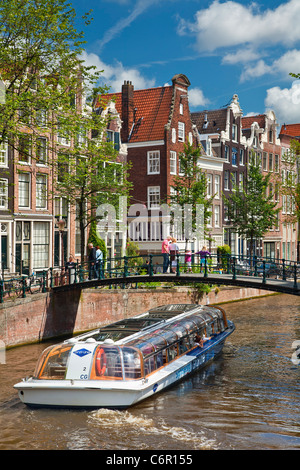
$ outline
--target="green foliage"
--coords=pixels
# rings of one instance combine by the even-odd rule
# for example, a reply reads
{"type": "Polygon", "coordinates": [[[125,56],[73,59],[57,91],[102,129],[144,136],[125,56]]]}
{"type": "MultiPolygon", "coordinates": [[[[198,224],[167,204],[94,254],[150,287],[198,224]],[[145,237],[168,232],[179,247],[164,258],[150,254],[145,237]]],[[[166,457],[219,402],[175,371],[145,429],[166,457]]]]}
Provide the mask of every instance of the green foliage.
{"type": "Polygon", "coordinates": [[[88,243],[92,243],[94,247],[100,246],[99,247],[103,254],[103,259],[105,260],[107,256],[107,248],[105,243],[103,239],[98,235],[97,230],[96,224],[95,222],[91,224],[88,240],[88,243]]]}
{"type": "MultiPolygon", "coordinates": [[[[170,201],[171,205],[178,205],[182,211],[191,211],[191,217],[192,223],[190,228],[197,231],[201,230],[204,235],[205,226],[209,217],[211,214],[210,209],[212,198],[207,198],[207,183],[206,174],[199,168],[198,163],[200,155],[200,148],[194,148],[189,144],[185,145],[184,152],[180,153],[179,155],[181,174],[180,176],[174,176],[172,187],[174,191],[174,195],[170,195],[170,201]],[[197,206],[203,206],[203,221],[204,227],[197,227],[197,206]]],[[[191,233],[187,233],[185,229],[185,237],[187,241],[191,233]]]]}
{"type": "Polygon", "coordinates": [[[142,257],[139,256],[139,248],[138,243],[133,241],[129,239],[127,239],[126,248],[126,256],[130,258],[132,258],[128,260],[128,266],[131,267],[139,266],[143,265],[144,261],[142,257]]]}

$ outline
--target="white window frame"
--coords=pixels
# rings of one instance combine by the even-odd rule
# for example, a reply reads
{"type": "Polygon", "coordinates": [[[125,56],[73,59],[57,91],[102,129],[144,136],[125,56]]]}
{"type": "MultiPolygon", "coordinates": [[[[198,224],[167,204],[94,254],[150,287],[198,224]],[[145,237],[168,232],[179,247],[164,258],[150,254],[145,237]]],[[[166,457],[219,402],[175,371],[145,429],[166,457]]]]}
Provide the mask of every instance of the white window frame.
{"type": "Polygon", "coordinates": [[[156,151],[151,151],[147,152],[147,174],[149,175],[156,174],[160,174],[160,151],[158,150],[154,150],[156,151]]]}
{"type": "Polygon", "coordinates": [[[3,178],[0,178],[0,209],[3,210],[7,210],[8,208],[8,180],[3,178]]]}
{"type": "Polygon", "coordinates": [[[185,123],[181,122],[178,122],[178,141],[181,142],[185,142],[185,123]]]}
{"type": "Polygon", "coordinates": [[[210,197],[212,196],[213,188],[213,178],[212,174],[207,174],[206,178],[207,180],[207,196],[210,197]]]}
{"type": "Polygon", "coordinates": [[[176,175],[177,173],[177,153],[174,151],[170,151],[170,174],[176,175]]]}
{"type": "Polygon", "coordinates": [[[18,204],[19,208],[26,209],[30,209],[31,193],[31,175],[30,173],[21,172],[18,176],[18,204]],[[27,191],[22,191],[22,195],[21,192],[21,182],[24,183],[24,188],[28,188],[28,205],[23,204],[26,198],[27,200],[27,191]],[[20,178],[20,177],[24,177],[24,176],[28,177],[28,181],[23,180],[22,182],[20,178]],[[24,197],[25,194],[25,199],[24,197]]]}
{"type": "Polygon", "coordinates": [[[36,209],[40,210],[47,209],[48,190],[47,186],[48,184],[47,175],[43,174],[37,174],[36,179],[36,209]]]}
{"type": "Polygon", "coordinates": [[[215,205],[214,208],[214,227],[220,227],[220,205],[215,205]]]}
{"type": "Polygon", "coordinates": [[[220,197],[220,175],[215,175],[214,178],[214,189],[215,195],[213,196],[217,199],[221,198],[220,197]]]}
{"type": "Polygon", "coordinates": [[[233,124],[232,127],[232,141],[237,142],[237,136],[238,138],[237,134],[238,128],[236,124],[233,124]]]}
{"type": "Polygon", "coordinates": [[[148,210],[151,209],[159,208],[160,206],[160,186],[148,186],[147,191],[147,200],[148,210]]]}
{"type": "Polygon", "coordinates": [[[48,159],[48,139],[45,137],[38,137],[36,140],[36,161],[37,165],[43,165],[43,166],[47,165],[48,159]],[[43,142],[43,145],[38,145],[38,141],[43,142]],[[41,153],[39,155],[39,149],[41,153]]]}
{"type": "Polygon", "coordinates": [[[0,167],[7,167],[8,165],[8,146],[6,142],[2,142],[0,145],[0,167]]]}

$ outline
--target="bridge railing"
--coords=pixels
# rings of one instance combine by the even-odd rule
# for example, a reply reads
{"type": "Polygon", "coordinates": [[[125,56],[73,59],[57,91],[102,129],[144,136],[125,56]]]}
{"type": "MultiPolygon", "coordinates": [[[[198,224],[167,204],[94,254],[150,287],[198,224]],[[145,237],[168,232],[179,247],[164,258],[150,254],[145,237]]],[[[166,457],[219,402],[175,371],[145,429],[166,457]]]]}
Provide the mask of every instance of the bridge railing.
{"type": "MultiPolygon", "coordinates": [[[[300,266],[297,262],[281,259],[276,261],[269,258],[247,257],[239,255],[211,255],[202,257],[198,254],[192,254],[191,261],[187,261],[185,253],[179,253],[174,257],[170,256],[168,269],[167,273],[174,274],[178,277],[191,274],[206,278],[213,275],[220,275],[224,274],[232,276],[233,280],[240,276],[249,276],[260,277],[263,283],[267,282],[267,279],[294,280],[294,287],[297,288],[297,283],[300,278],[300,266]]],[[[126,278],[132,276],[142,275],[151,277],[157,274],[164,274],[163,269],[163,262],[161,253],[128,257],[119,257],[109,258],[97,265],[90,265],[89,263],[77,264],[71,269],[63,269],[50,270],[50,287],[87,281],[96,279],[113,278],[126,278]]],[[[172,282],[172,275],[169,280],[172,282]]]]}
{"type": "MultiPolygon", "coordinates": [[[[19,297],[25,298],[29,294],[37,292],[45,292],[51,288],[69,284],[87,282],[97,279],[107,279],[143,276],[143,281],[148,276],[152,282],[155,275],[164,274],[162,254],[150,254],[127,257],[119,257],[109,258],[96,265],[75,263],[69,270],[64,267],[50,268],[41,272],[36,275],[15,277],[0,280],[0,304],[5,300],[14,300],[19,297]]],[[[298,289],[298,279],[300,282],[300,263],[283,259],[277,260],[254,257],[251,260],[247,257],[239,255],[210,255],[202,257],[198,254],[192,254],[190,263],[184,253],[179,253],[173,258],[169,256],[169,265],[166,277],[166,282],[172,282],[175,274],[177,282],[180,276],[199,276],[199,283],[202,278],[229,276],[233,279],[249,276],[260,278],[264,284],[270,279],[287,280],[292,281],[294,289],[298,289]]],[[[124,285],[120,278],[120,285],[124,285]]],[[[135,280],[135,286],[139,282],[135,280]]]]}

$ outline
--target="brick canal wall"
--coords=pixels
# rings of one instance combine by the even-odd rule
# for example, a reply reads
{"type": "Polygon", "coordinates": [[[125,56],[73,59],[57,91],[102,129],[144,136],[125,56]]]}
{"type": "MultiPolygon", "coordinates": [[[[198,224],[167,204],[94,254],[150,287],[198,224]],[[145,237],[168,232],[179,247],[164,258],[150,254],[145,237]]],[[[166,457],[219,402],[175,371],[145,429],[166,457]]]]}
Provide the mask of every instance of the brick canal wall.
{"type": "MultiPolygon", "coordinates": [[[[14,301],[8,301],[0,305],[0,340],[8,347],[43,341],[48,339],[71,335],[85,331],[144,312],[148,309],[159,305],[171,303],[194,303],[195,299],[190,289],[185,287],[162,289],[135,289],[113,290],[86,289],[76,292],[70,291],[52,294],[48,293],[28,295],[25,299],[18,299],[14,301]]],[[[202,303],[223,303],[266,295],[266,291],[257,289],[228,287],[211,292],[203,298],[202,303]]]]}

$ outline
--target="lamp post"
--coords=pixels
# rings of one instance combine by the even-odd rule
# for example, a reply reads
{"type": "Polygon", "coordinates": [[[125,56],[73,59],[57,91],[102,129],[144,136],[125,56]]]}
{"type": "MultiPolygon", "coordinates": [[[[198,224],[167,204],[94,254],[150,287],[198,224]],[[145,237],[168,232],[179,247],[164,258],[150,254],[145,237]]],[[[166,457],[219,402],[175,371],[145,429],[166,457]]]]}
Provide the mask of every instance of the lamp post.
{"type": "Polygon", "coordinates": [[[61,265],[63,271],[64,261],[64,250],[63,237],[65,225],[65,221],[64,219],[60,219],[57,223],[59,231],[61,243],[61,265]]]}

